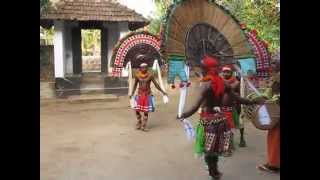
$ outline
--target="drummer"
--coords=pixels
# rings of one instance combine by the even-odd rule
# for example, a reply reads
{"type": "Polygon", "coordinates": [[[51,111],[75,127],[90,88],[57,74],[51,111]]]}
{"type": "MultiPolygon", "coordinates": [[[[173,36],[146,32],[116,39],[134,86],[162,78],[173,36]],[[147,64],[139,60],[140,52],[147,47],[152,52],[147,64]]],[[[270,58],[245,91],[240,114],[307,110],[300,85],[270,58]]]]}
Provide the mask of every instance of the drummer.
{"type": "MultiPolygon", "coordinates": [[[[259,166],[258,167],[259,170],[275,173],[280,172],[280,113],[279,116],[279,121],[277,125],[272,129],[268,131],[267,140],[267,163],[259,166]]],[[[277,101],[276,101],[280,109],[280,62],[278,61],[273,61],[272,64],[273,75],[272,76],[272,94],[278,96],[277,101]]]]}

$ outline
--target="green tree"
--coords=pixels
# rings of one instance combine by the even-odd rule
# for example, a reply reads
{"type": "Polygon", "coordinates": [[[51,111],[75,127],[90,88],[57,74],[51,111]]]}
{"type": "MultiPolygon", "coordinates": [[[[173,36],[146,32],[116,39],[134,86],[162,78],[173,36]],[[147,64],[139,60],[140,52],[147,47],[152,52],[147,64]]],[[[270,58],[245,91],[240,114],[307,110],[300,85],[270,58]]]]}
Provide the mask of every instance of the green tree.
{"type": "Polygon", "coordinates": [[[173,2],[175,0],[154,0],[156,6],[156,10],[155,17],[150,23],[149,27],[148,28],[150,32],[154,34],[158,34],[160,30],[160,26],[163,18],[165,15],[168,8],[173,2]]]}
{"type": "Polygon", "coordinates": [[[55,27],[52,27],[48,29],[42,28],[40,25],[40,39],[46,42],[44,43],[47,44],[53,44],[54,28],[55,27]]]}
{"type": "Polygon", "coordinates": [[[259,35],[262,39],[267,41],[270,45],[269,47],[271,52],[272,52],[280,47],[280,21],[279,0],[220,0],[215,2],[222,5],[228,9],[238,20],[246,24],[249,29],[255,29],[258,31],[259,35]]]}
{"type": "Polygon", "coordinates": [[[43,13],[44,10],[49,7],[50,3],[50,0],[40,0],[40,14],[43,13]]]}

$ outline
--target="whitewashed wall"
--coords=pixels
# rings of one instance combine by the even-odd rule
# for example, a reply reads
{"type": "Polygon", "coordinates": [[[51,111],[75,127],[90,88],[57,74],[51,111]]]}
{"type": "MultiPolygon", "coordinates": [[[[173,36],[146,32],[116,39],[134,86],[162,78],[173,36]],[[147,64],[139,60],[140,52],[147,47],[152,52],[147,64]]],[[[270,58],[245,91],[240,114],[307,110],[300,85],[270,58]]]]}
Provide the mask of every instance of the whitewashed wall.
{"type": "Polygon", "coordinates": [[[65,31],[64,22],[62,21],[55,21],[54,24],[55,29],[54,38],[54,63],[55,77],[64,77],[65,73],[65,63],[64,59],[65,57],[64,40],[65,36],[64,31],[65,31]]]}

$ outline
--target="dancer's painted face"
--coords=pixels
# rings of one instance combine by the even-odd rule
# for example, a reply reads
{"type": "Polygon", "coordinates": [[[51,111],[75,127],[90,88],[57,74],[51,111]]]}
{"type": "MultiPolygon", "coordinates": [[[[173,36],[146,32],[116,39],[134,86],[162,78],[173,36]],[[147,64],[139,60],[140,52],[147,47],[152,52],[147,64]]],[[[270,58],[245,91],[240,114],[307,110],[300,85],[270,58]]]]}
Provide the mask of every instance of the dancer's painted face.
{"type": "Polygon", "coordinates": [[[272,71],[275,72],[279,72],[280,70],[280,63],[278,62],[271,62],[272,71]]]}
{"type": "Polygon", "coordinates": [[[231,78],[232,74],[232,71],[230,71],[224,70],[226,71],[222,71],[224,72],[222,73],[224,78],[227,79],[231,78]]]}
{"type": "Polygon", "coordinates": [[[143,66],[145,67],[140,67],[140,70],[142,73],[146,73],[148,69],[147,66],[143,66]]]}

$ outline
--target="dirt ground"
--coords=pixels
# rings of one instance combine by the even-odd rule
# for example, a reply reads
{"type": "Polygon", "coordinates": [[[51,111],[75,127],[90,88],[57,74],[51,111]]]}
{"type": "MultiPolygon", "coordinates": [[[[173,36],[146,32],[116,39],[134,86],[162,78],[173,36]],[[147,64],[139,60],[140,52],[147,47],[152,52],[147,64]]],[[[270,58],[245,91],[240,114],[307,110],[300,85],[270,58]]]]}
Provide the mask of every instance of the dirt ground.
{"type": "MultiPolygon", "coordinates": [[[[209,180],[208,174],[201,160],[193,156],[193,143],[188,141],[180,123],[175,120],[178,104],[178,93],[171,93],[169,105],[164,105],[159,97],[156,98],[157,102],[156,111],[150,115],[149,127],[151,132],[134,131],[135,117],[133,112],[129,107],[128,97],[121,97],[118,102],[102,102],[75,104],[62,103],[58,104],[51,104],[41,107],[41,131],[40,135],[41,141],[40,159],[41,167],[41,180],[209,180]]],[[[248,148],[238,148],[232,157],[220,158],[220,169],[224,174],[222,179],[227,180],[280,180],[280,175],[260,172],[256,169],[257,164],[264,163],[266,152],[266,132],[255,129],[251,123],[246,123],[246,137],[248,148]]],[[[194,126],[197,121],[197,114],[190,118],[194,126]]],[[[235,141],[239,143],[239,137],[237,132],[235,141]]],[[[194,96],[191,91],[189,97],[194,96]]]]}

